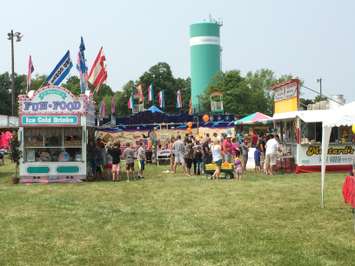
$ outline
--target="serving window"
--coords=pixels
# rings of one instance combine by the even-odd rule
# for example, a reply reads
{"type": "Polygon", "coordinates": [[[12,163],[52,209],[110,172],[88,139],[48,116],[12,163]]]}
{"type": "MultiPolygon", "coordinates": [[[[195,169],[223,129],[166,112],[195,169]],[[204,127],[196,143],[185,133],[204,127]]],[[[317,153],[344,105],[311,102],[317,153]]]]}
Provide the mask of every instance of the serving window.
{"type": "MultiPolygon", "coordinates": [[[[303,143],[320,143],[322,140],[322,123],[307,123],[301,122],[302,142],[303,143]]],[[[341,126],[343,127],[333,127],[331,132],[330,139],[330,143],[338,144],[342,144],[355,143],[355,136],[352,132],[351,127],[345,127],[341,126]]]]}
{"type": "Polygon", "coordinates": [[[24,162],[47,161],[53,162],[62,161],[82,161],[82,128],[66,128],[24,128],[24,162]]]}

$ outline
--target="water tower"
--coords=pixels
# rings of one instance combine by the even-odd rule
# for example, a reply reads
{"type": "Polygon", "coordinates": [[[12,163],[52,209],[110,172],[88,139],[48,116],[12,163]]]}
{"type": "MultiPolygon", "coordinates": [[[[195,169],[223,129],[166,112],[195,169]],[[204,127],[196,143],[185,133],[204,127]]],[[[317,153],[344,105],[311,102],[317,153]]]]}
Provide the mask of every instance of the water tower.
{"type": "Polygon", "coordinates": [[[201,107],[200,98],[208,87],[215,74],[221,70],[221,57],[220,34],[220,28],[223,24],[210,18],[209,22],[201,22],[190,25],[190,55],[191,77],[191,91],[192,107],[195,112],[199,112],[201,107]]]}

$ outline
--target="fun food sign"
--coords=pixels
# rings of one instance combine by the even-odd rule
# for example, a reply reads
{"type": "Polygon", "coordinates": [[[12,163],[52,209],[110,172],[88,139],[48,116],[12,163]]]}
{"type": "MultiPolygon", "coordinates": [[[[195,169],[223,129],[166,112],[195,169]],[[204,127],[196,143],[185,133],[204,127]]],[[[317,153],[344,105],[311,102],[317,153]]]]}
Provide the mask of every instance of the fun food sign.
{"type": "Polygon", "coordinates": [[[84,94],[79,97],[74,96],[71,92],[63,88],[51,85],[49,85],[36,91],[34,95],[30,98],[24,95],[19,96],[19,104],[20,124],[23,126],[64,126],[69,125],[67,126],[79,125],[80,121],[80,116],[86,112],[88,99],[84,94]]]}

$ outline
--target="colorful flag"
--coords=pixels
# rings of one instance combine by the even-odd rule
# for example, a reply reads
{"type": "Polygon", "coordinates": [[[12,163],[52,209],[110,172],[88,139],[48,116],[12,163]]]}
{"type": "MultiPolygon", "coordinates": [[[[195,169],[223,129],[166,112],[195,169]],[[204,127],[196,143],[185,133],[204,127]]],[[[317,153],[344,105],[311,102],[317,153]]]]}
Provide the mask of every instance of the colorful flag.
{"type": "Polygon", "coordinates": [[[102,46],[89,72],[88,80],[95,88],[95,90],[97,93],[100,87],[107,78],[107,72],[105,63],[106,59],[104,54],[103,52],[103,48],[102,46]]]}
{"type": "Polygon", "coordinates": [[[189,104],[189,110],[188,114],[191,115],[192,115],[193,111],[192,106],[192,100],[190,97],[189,104]]]}
{"type": "Polygon", "coordinates": [[[116,109],[115,98],[116,97],[112,96],[111,101],[111,114],[115,114],[116,113],[116,109]]]}
{"type": "Polygon", "coordinates": [[[79,48],[77,63],[77,68],[79,72],[80,78],[80,83],[81,93],[85,93],[85,92],[88,88],[88,84],[87,82],[88,78],[88,74],[87,76],[88,69],[86,65],[86,61],[84,52],[86,48],[83,40],[83,37],[81,37],[81,42],[79,48]]]}
{"type": "Polygon", "coordinates": [[[142,84],[138,84],[138,86],[136,88],[137,94],[135,95],[139,98],[139,102],[142,103],[144,102],[144,99],[143,88],[142,84]]]}
{"type": "Polygon", "coordinates": [[[133,110],[134,103],[133,100],[133,95],[131,95],[128,101],[128,109],[132,109],[133,110]]]}
{"type": "Polygon", "coordinates": [[[47,84],[59,85],[63,80],[69,73],[73,65],[71,60],[70,58],[70,54],[69,49],[64,56],[55,67],[48,77],[46,81],[47,84]]]}
{"type": "Polygon", "coordinates": [[[154,98],[153,83],[153,82],[149,85],[148,90],[148,101],[151,102],[152,102],[154,98]]]}
{"type": "Polygon", "coordinates": [[[102,120],[105,116],[106,118],[106,104],[103,98],[99,106],[99,116],[102,120]]]}
{"type": "Polygon", "coordinates": [[[182,99],[180,90],[178,90],[177,93],[176,106],[178,109],[182,108],[182,99]]]}
{"type": "Polygon", "coordinates": [[[165,108],[165,105],[164,92],[165,91],[161,90],[158,95],[158,100],[160,108],[163,109],[165,108]]]}
{"type": "Polygon", "coordinates": [[[29,56],[28,68],[27,77],[27,93],[31,88],[31,76],[34,71],[34,67],[33,65],[31,56],[29,56]]]}

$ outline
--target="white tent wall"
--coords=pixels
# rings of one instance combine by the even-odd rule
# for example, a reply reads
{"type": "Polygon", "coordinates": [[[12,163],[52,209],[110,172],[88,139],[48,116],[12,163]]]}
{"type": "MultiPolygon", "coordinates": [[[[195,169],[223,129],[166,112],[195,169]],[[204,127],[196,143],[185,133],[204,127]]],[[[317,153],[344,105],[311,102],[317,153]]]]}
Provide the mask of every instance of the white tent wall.
{"type": "Polygon", "coordinates": [[[324,208],[324,188],[325,176],[326,164],[327,154],[332,127],[330,127],[324,126],[324,122],[323,124],[322,129],[322,136],[321,155],[321,208],[324,208]]]}
{"type": "Polygon", "coordinates": [[[328,116],[322,121],[322,135],[321,158],[321,207],[324,208],[324,192],[325,178],[326,168],[327,154],[329,143],[331,132],[333,127],[347,126],[351,126],[355,124],[355,101],[338,108],[329,110],[328,116]]]}

